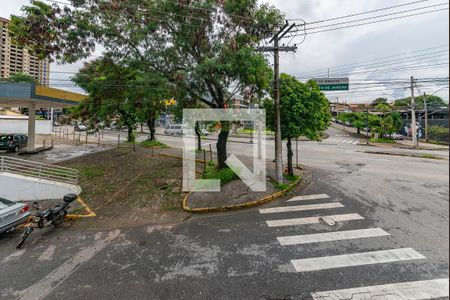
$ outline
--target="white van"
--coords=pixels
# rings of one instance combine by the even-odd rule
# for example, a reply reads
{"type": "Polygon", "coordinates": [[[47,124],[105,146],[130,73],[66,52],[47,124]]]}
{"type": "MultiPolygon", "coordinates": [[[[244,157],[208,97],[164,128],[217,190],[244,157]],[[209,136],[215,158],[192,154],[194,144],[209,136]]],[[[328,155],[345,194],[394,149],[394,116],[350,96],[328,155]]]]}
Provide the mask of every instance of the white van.
{"type": "Polygon", "coordinates": [[[169,125],[164,131],[165,134],[168,135],[179,135],[179,136],[183,135],[183,125],[169,125]]]}

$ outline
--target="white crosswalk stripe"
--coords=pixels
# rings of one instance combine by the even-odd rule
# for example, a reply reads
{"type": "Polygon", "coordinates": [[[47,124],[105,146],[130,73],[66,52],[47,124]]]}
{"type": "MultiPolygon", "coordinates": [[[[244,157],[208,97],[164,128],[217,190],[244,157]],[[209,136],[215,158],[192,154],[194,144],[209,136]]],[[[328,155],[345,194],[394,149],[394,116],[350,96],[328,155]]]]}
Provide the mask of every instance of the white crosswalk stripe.
{"type": "Polygon", "coordinates": [[[442,279],[423,281],[410,282],[373,286],[339,290],[313,293],[311,296],[315,300],[328,300],[361,299],[408,299],[412,300],[433,299],[448,297],[449,295],[449,278],[445,279],[442,279]],[[357,298],[353,297],[358,294],[357,298]],[[387,298],[390,294],[391,298],[387,298]]]}
{"type": "Polygon", "coordinates": [[[348,267],[387,263],[403,261],[419,260],[426,259],[426,257],[411,248],[405,248],[403,249],[397,249],[351,254],[313,258],[300,259],[291,261],[294,267],[297,272],[307,272],[324,270],[348,267]]]}
{"type": "Polygon", "coordinates": [[[331,198],[326,194],[316,194],[314,195],[310,195],[298,196],[291,199],[286,202],[289,202],[303,201],[312,200],[326,199],[331,198]]]}
{"type": "Polygon", "coordinates": [[[340,208],[345,207],[344,205],[338,202],[334,203],[328,203],[322,204],[306,205],[278,207],[266,209],[261,209],[259,210],[261,214],[279,213],[292,212],[300,211],[319,210],[336,208],[340,208]]]}
{"type": "Polygon", "coordinates": [[[355,145],[359,144],[359,140],[351,139],[342,139],[330,138],[325,141],[327,142],[338,143],[347,144],[351,144],[355,145]]]}
{"type": "MultiPolygon", "coordinates": [[[[266,224],[270,227],[278,227],[295,226],[302,225],[319,224],[322,217],[309,217],[307,218],[298,218],[290,219],[274,220],[266,221],[266,224]]],[[[336,215],[322,216],[331,219],[337,222],[349,221],[356,220],[362,220],[365,218],[357,214],[345,214],[341,215],[336,215]]]]}
{"type": "MultiPolygon", "coordinates": [[[[398,283],[375,286],[371,286],[312,293],[312,298],[316,300],[383,299],[430,299],[448,297],[449,279],[437,279],[439,280],[422,281],[406,283],[398,283]]],[[[393,249],[328,256],[292,259],[291,263],[297,273],[307,273],[317,271],[364,266],[425,260],[427,258],[412,248],[393,249]]],[[[390,234],[381,228],[347,230],[276,237],[281,246],[296,246],[350,240],[388,237],[390,234]]],[[[329,219],[330,227],[335,223],[360,220],[364,220],[364,217],[356,213],[335,215],[324,215],[312,217],[272,220],[266,220],[267,226],[271,228],[319,224],[329,219]]],[[[290,212],[320,210],[346,207],[341,203],[310,204],[278,207],[258,210],[262,214],[283,213],[290,212]]],[[[294,197],[288,200],[287,203],[316,200],[329,199],[329,194],[314,194],[294,197]]],[[[340,142],[357,145],[360,141],[348,140],[340,140],[340,142]]],[[[335,138],[328,141],[337,141],[335,138]]]]}
{"type": "Polygon", "coordinates": [[[375,228],[373,229],[367,229],[346,231],[334,232],[323,233],[282,237],[277,238],[281,245],[285,246],[288,245],[294,245],[305,244],[334,241],[347,240],[367,238],[388,236],[391,235],[380,228],[375,228]]]}

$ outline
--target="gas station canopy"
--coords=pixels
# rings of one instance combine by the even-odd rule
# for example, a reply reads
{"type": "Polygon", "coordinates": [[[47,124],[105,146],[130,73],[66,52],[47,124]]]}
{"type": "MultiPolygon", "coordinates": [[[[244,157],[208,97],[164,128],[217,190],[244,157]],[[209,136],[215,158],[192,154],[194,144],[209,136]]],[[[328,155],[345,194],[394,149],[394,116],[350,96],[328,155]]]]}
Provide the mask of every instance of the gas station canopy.
{"type": "Polygon", "coordinates": [[[28,141],[27,152],[32,153],[35,149],[35,127],[36,109],[45,108],[64,108],[76,106],[82,101],[88,98],[84,95],[75,93],[43,86],[40,86],[33,83],[0,83],[0,106],[7,107],[29,107],[28,124],[28,141]]]}
{"type": "Polygon", "coordinates": [[[11,107],[31,107],[33,106],[37,108],[62,108],[75,106],[87,98],[87,96],[80,94],[39,85],[32,83],[0,83],[0,106],[11,107]]]}

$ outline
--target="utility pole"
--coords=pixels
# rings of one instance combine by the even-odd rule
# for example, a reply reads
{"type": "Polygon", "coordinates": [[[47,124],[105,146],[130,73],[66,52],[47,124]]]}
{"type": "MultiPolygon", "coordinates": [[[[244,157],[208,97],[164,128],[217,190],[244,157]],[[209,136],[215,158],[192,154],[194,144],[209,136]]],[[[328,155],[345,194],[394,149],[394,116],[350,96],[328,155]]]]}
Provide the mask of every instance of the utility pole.
{"type": "Polygon", "coordinates": [[[411,128],[413,145],[414,147],[418,146],[418,142],[417,129],[416,121],[415,102],[414,88],[415,80],[413,76],[411,78],[411,109],[412,113],[411,124],[411,128]]]}
{"type": "Polygon", "coordinates": [[[369,126],[369,109],[370,105],[367,105],[366,118],[366,144],[368,147],[369,143],[369,129],[370,131],[369,126]]]}
{"type": "Polygon", "coordinates": [[[425,118],[425,140],[428,141],[428,119],[429,121],[428,114],[428,105],[427,96],[425,92],[424,95],[424,102],[425,118]]]}
{"type": "Polygon", "coordinates": [[[281,121],[281,103],[280,80],[279,52],[296,52],[297,48],[296,46],[291,47],[287,46],[280,46],[279,41],[297,25],[293,24],[290,27],[288,21],[284,26],[268,43],[274,43],[274,47],[258,47],[256,51],[267,52],[274,52],[274,85],[275,91],[274,95],[275,109],[275,129],[276,127],[275,136],[275,151],[276,173],[276,179],[279,183],[283,183],[283,161],[282,144],[281,121]]]}

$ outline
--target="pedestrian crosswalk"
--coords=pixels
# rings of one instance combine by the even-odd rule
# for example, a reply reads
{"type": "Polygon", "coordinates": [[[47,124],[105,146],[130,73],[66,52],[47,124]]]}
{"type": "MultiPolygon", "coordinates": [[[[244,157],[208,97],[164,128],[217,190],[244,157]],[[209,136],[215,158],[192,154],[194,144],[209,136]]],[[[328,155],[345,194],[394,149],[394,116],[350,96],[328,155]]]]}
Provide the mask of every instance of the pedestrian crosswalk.
{"type": "Polygon", "coordinates": [[[382,285],[348,289],[313,293],[311,297],[315,300],[355,299],[353,295],[359,295],[358,299],[417,299],[415,300],[424,299],[435,299],[448,297],[449,283],[449,279],[438,279],[436,280],[420,281],[392,284],[382,285]],[[387,298],[386,295],[392,295],[392,298],[387,298]]]}
{"type": "Polygon", "coordinates": [[[281,245],[294,245],[334,241],[346,240],[367,238],[389,236],[389,234],[380,228],[376,228],[372,229],[368,229],[334,232],[314,234],[300,235],[296,236],[280,237],[277,238],[281,245]]]}
{"type": "MultiPolygon", "coordinates": [[[[279,228],[284,227],[291,228],[289,232],[298,229],[300,234],[311,225],[323,223],[326,219],[328,224],[364,220],[365,218],[357,213],[339,214],[324,213],[318,217],[316,214],[325,210],[339,209],[345,207],[342,203],[338,202],[311,204],[311,201],[331,199],[327,194],[297,196],[288,200],[287,204],[296,203],[306,203],[302,205],[289,205],[259,210],[260,214],[267,216],[273,214],[278,217],[264,221],[269,228],[279,228]],[[315,213],[313,217],[292,218],[292,214],[300,212],[304,213],[315,213]],[[291,218],[282,218],[285,214],[289,214],[291,218]]],[[[427,260],[425,256],[412,248],[397,248],[391,249],[385,249],[374,251],[352,251],[338,255],[299,258],[293,257],[290,261],[295,271],[300,274],[309,274],[314,272],[344,268],[384,265],[394,263],[408,263],[427,260]]],[[[385,285],[358,287],[342,290],[328,291],[312,293],[311,297],[316,300],[352,299],[354,295],[358,295],[357,299],[388,299],[386,295],[395,295],[402,299],[428,299],[449,297],[449,278],[426,281],[393,283],[385,285]]],[[[341,241],[350,240],[375,239],[379,242],[392,235],[381,228],[366,228],[351,230],[342,230],[337,226],[337,231],[327,231],[311,234],[304,234],[276,237],[277,241],[281,246],[296,247],[308,247],[308,245],[318,245],[322,243],[335,243],[338,248],[341,241]]]]}
{"type": "Polygon", "coordinates": [[[361,141],[356,139],[350,138],[330,138],[325,141],[327,142],[338,143],[343,144],[347,144],[358,145],[360,142],[361,141]]]}

